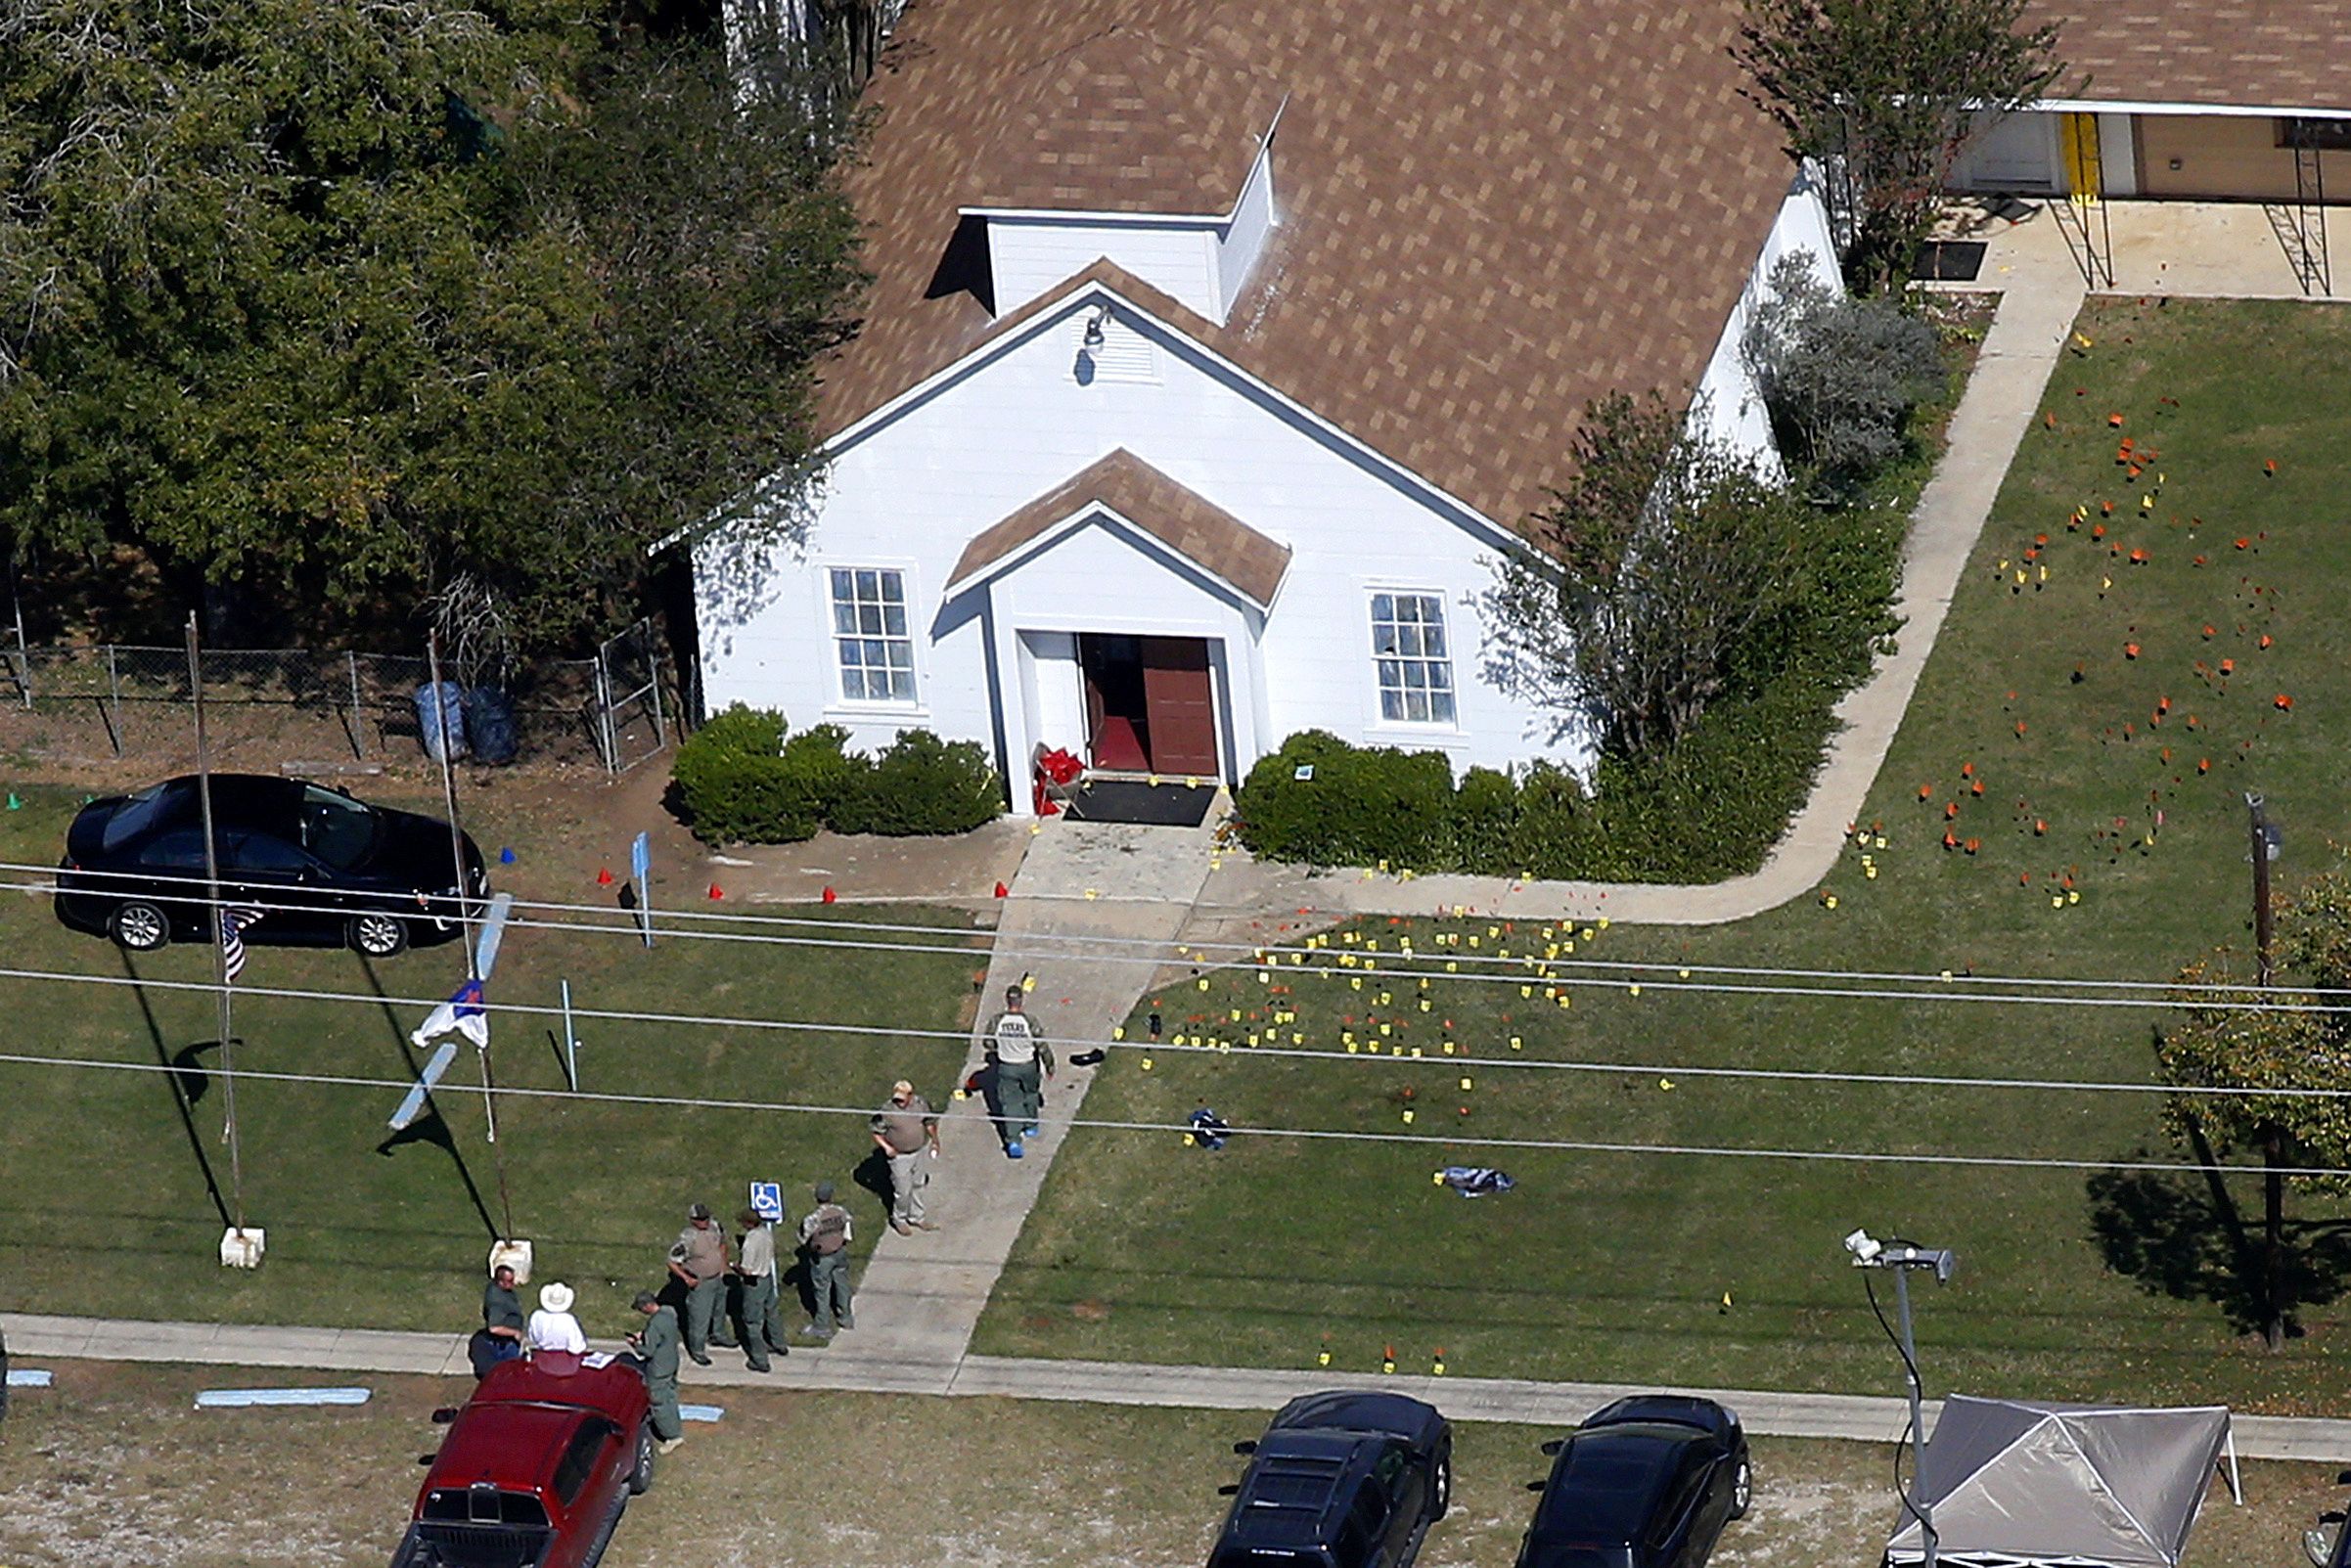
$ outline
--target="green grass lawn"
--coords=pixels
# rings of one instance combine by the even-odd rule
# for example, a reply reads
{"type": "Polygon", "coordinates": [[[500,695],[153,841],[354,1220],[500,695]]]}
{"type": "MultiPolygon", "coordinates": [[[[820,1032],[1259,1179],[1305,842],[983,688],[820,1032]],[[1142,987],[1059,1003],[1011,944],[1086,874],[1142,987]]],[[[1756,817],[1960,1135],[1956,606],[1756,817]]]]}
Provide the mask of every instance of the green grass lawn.
{"type": "MultiPolygon", "coordinates": [[[[2242,1299],[2203,1186],[2163,1176],[1477,1149],[1445,1135],[2085,1158],[2177,1158],[2151,1096],[1808,1086],[1515,1070],[1512,1059],[1689,1063],[2147,1081],[2152,1011],[1727,996],[1675,990],[1667,968],[1642,990],[1579,994],[1570,1012],[1508,986],[1439,978],[1426,1014],[1402,986],[1386,1008],[1326,964],[1282,972],[1283,999],[1244,968],[1159,998],[1172,1022],[1227,1015],[1289,1002],[1310,1044],[1336,1052],[1345,1018],[1385,1017],[1426,1055],[1298,1062],[1231,1055],[1114,1055],[1086,1109],[1101,1118],[1176,1119],[1204,1099],[1234,1123],[1418,1134],[1421,1146],[1244,1139],[1210,1156],[1162,1134],[1080,1133],[1061,1160],[979,1333],[990,1351],[1294,1365],[1377,1366],[1386,1346],[1417,1370],[1444,1346],[1450,1371],[1896,1392],[1897,1369],[1837,1241],[1857,1224],[1957,1248],[1960,1278],[1920,1300],[1921,1354],[1934,1389],[2138,1399],[2213,1398],[2272,1410],[2348,1410],[2340,1260],[2323,1249],[2341,1201],[2297,1196],[2295,1232],[2315,1273],[2300,1337],[2273,1359],[2239,1332],[2242,1299]],[[1431,1186],[1431,1171],[1452,1161],[1500,1163],[1521,1183],[1508,1197],[1466,1203],[1431,1186]],[[1473,1066],[1441,1056],[1444,1019],[1473,1066]]],[[[2330,866],[2351,825],[2341,775],[2351,743],[2351,628],[2338,609],[2351,579],[2351,463],[2336,435],[2351,390],[2351,316],[2331,305],[2094,302],[2026,437],[1865,815],[1886,846],[1851,849],[1817,896],[1725,929],[1577,932],[1578,956],[1648,962],[2164,978],[2200,950],[2246,939],[2245,790],[2263,789],[2285,833],[2285,880],[2330,866]],[[2135,481],[2114,459],[2122,437],[2158,454],[2135,481]]],[[[1359,937],[1432,949],[1436,927],[1366,921],[1359,937]]],[[[1452,926],[1522,957],[1542,931],[1452,926]]],[[[2230,1197],[2257,1221],[2259,1183],[2237,1180],[2230,1197]]]]}
{"type": "MultiPolygon", "coordinates": [[[[479,1095],[444,1094],[421,1137],[385,1143],[399,1090],[245,1082],[238,1089],[247,1218],[267,1231],[267,1263],[255,1274],[223,1271],[215,1259],[231,1179],[218,1080],[193,1075],[194,1103],[175,1091],[178,1075],[0,1065],[0,1305],[14,1310],[378,1326],[470,1326],[493,1226],[502,1218],[499,1149],[517,1232],[537,1242],[540,1277],[572,1281],[593,1333],[625,1327],[627,1294],[661,1279],[663,1255],[690,1200],[705,1199],[731,1219],[754,1178],[782,1181],[795,1216],[815,1179],[849,1180],[871,1143],[851,1117],[502,1098],[497,1150],[487,1143],[479,1095]]],[[[984,956],[959,942],[939,957],[668,939],[648,955],[631,935],[512,929],[489,991],[491,1003],[554,1005],[565,977],[580,1008],[954,1029],[984,956]]],[[[956,1042],[589,1021],[580,1023],[582,1088],[596,1092],[847,1105],[878,1104],[901,1073],[942,1098],[964,1053],[956,1042]]],[[[239,999],[239,1068],[408,1079],[419,1064],[405,1038],[427,1009],[377,997],[441,997],[465,977],[463,950],[451,944],[370,965],[353,953],[254,946],[242,984],[334,990],[359,1003],[239,999]]],[[[7,1053],[157,1064],[216,1039],[213,998],[204,992],[0,980],[11,1023],[7,1053]]],[[[139,958],[56,924],[46,899],[20,892],[0,901],[0,935],[8,966],[121,978],[209,981],[209,949],[197,943],[139,958]]],[[[589,900],[596,862],[551,865],[519,798],[495,795],[467,818],[490,855],[511,841],[531,852],[493,879],[527,896],[589,900]]],[[[0,816],[0,860],[54,864],[80,792],[16,784],[23,808],[0,816]]],[[[563,1088],[554,1019],[497,1020],[493,1057],[502,1087],[563,1088]]],[[[862,1245],[882,1227],[876,1200],[858,1191],[862,1245]]],[[[888,917],[969,927],[967,917],[896,910],[888,917]]],[[[449,1081],[479,1084],[473,1052],[462,1050],[449,1081]]],[[[187,1060],[217,1067],[210,1049],[187,1060]]]]}

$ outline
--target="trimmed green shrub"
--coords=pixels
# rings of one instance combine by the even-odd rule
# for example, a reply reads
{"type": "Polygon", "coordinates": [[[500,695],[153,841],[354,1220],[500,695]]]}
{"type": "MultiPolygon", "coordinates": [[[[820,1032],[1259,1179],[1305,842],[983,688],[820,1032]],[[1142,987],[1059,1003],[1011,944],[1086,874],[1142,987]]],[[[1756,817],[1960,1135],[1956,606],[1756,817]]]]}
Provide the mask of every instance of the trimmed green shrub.
{"type": "Polygon", "coordinates": [[[791,784],[782,754],[786,723],[781,713],[736,705],[702,725],[680,748],[673,769],[673,784],[686,817],[697,836],[707,842],[794,842],[813,836],[823,822],[822,810],[791,784]]]}
{"type": "Polygon", "coordinates": [[[1507,773],[1484,767],[1472,767],[1464,774],[1454,798],[1453,834],[1456,861],[1461,870],[1506,873],[1516,859],[1516,826],[1521,807],[1519,787],[1507,773]]]}
{"type": "Polygon", "coordinates": [[[1358,749],[1323,731],[1306,731],[1290,737],[1278,751],[1259,760],[1244,781],[1235,802],[1244,843],[1264,857],[1322,865],[1378,865],[1421,871],[1447,870],[1453,863],[1454,791],[1449,759],[1437,751],[1406,752],[1393,748],[1358,749]],[[1296,777],[1302,767],[1312,769],[1309,779],[1296,777]]]}
{"type": "Polygon", "coordinates": [[[980,746],[971,741],[946,742],[927,730],[906,730],[867,765],[850,771],[831,815],[831,826],[837,831],[891,835],[945,834],[970,831],[1004,812],[1003,785],[980,746]]]}
{"type": "Polygon", "coordinates": [[[1522,874],[1545,877],[1583,875],[1592,860],[1592,843],[1596,835],[1595,807],[1579,777],[1548,761],[1534,763],[1518,791],[1514,836],[1505,856],[1508,863],[1477,866],[1470,869],[1497,874],[1522,874]]]}
{"type": "Polygon", "coordinates": [[[782,714],[737,705],[709,720],[681,746],[672,773],[679,805],[697,836],[707,842],[786,843],[806,840],[820,829],[896,834],[950,833],[971,830],[1004,810],[998,779],[979,747],[969,742],[946,743],[927,731],[907,731],[876,759],[846,753],[847,731],[826,724],[788,738],[782,714]]]}

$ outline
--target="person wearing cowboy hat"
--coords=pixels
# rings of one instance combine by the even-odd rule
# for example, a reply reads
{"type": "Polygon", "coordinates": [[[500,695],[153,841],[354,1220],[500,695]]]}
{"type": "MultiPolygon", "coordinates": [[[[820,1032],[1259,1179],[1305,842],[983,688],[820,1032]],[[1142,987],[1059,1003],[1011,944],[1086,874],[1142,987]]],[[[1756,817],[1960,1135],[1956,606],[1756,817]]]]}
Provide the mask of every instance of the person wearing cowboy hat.
{"type": "Polygon", "coordinates": [[[687,1225],[669,1250],[668,1271],[684,1286],[683,1328],[686,1353],[698,1366],[711,1366],[706,1346],[713,1343],[732,1349],[735,1342],[727,1336],[724,1320],[725,1290],[730,1272],[726,1231],[715,1223],[710,1207],[699,1201],[689,1206],[687,1225]]]}
{"type": "Polygon", "coordinates": [[[887,1161],[892,1192],[891,1228],[901,1235],[937,1229],[926,1218],[923,1191],[929,1179],[930,1166],[939,1154],[938,1119],[927,1099],[917,1094],[911,1081],[902,1079],[893,1084],[888,1101],[869,1122],[875,1145],[887,1161]]]}
{"type": "Polygon", "coordinates": [[[581,1326],[571,1311],[575,1298],[573,1290],[560,1280],[544,1285],[539,1292],[539,1309],[533,1312],[526,1326],[527,1343],[534,1358],[551,1353],[575,1357],[586,1353],[587,1343],[581,1326]]]}

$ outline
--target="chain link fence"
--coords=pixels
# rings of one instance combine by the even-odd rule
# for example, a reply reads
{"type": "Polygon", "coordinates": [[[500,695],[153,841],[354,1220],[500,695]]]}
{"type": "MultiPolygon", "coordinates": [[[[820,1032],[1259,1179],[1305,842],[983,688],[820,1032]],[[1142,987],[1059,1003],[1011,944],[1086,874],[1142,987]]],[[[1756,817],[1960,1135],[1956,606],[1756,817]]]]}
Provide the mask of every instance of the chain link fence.
{"type": "MultiPolygon", "coordinates": [[[[268,772],[303,764],[322,767],[425,760],[417,696],[430,684],[426,656],[327,650],[206,649],[200,653],[211,758],[217,767],[268,772]]],[[[194,707],[187,654],[180,649],[112,645],[26,647],[0,633],[0,755],[83,764],[138,757],[158,774],[195,764],[194,707]]],[[[592,659],[536,661],[519,665],[503,691],[512,711],[513,763],[524,765],[601,766],[615,775],[666,748],[677,709],[658,634],[647,621],[614,638],[592,659]]]]}

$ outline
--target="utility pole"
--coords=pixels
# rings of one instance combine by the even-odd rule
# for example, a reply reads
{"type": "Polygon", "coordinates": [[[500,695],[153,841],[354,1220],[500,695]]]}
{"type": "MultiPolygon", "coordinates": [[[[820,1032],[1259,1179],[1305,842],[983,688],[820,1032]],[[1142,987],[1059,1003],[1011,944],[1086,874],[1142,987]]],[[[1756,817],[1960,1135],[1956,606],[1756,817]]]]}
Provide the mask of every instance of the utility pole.
{"type": "MultiPolygon", "coordinates": [[[[2264,1335],[2267,1348],[2273,1354],[2283,1350],[2285,1335],[2283,1243],[2283,1168],[2284,1163],[2283,1127],[2274,1121],[2264,1123],[2261,1133],[2265,1171],[2264,1191],[2264,1335]]],[[[2266,817],[2264,794],[2248,790],[2244,797],[2248,810],[2250,856],[2252,868],[2253,920],[2258,985],[2266,991],[2274,982],[2273,954],[2273,915],[2270,873],[2273,833],[2266,817]]]]}

